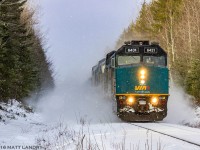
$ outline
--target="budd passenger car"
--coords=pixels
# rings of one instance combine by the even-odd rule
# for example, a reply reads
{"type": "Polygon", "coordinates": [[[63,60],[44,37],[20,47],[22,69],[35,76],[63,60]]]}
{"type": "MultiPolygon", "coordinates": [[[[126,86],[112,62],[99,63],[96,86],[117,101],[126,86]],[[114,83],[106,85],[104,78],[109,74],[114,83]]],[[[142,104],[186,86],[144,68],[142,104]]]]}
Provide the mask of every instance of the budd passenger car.
{"type": "Polygon", "coordinates": [[[105,59],[102,59],[97,65],[93,67],[92,72],[92,80],[95,85],[101,85],[106,93],[109,93],[116,102],[116,111],[118,116],[122,119],[126,121],[161,121],[166,117],[167,113],[167,104],[169,93],[169,72],[167,66],[167,54],[157,43],[153,43],[149,44],[149,41],[133,41],[129,42],[125,42],[125,45],[124,45],[116,51],[113,51],[107,54],[105,59]]]}

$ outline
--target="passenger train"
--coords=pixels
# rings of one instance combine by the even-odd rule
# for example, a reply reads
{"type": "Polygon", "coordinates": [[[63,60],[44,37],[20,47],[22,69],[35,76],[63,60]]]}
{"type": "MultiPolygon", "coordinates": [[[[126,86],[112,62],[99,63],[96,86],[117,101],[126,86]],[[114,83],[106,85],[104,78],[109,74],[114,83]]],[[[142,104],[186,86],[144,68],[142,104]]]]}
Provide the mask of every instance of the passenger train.
{"type": "Polygon", "coordinates": [[[122,46],[117,50],[109,52],[106,57],[99,61],[92,69],[92,82],[94,86],[101,86],[103,89],[105,94],[109,94],[115,103],[116,113],[122,120],[127,121],[160,121],[164,119],[167,115],[167,105],[169,94],[169,71],[167,65],[167,53],[160,47],[158,43],[146,41],[128,41],[122,46]]]}

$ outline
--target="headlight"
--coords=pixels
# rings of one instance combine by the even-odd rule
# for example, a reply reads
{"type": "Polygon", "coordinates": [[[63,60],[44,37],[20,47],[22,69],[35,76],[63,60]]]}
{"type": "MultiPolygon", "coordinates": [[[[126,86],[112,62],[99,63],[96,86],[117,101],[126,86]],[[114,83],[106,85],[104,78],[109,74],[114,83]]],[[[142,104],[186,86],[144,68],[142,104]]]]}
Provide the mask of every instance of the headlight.
{"type": "Polygon", "coordinates": [[[146,71],[143,67],[143,69],[139,70],[139,75],[138,73],[140,84],[143,84],[141,85],[145,84],[146,80],[145,81],[147,74],[146,76],[146,71]]]}
{"type": "Polygon", "coordinates": [[[145,79],[145,75],[141,75],[140,77],[141,79],[145,79]]]}
{"type": "Polygon", "coordinates": [[[145,80],[141,80],[140,83],[141,84],[145,84],[145,80]]]}
{"type": "Polygon", "coordinates": [[[129,105],[130,105],[134,104],[135,100],[134,97],[130,96],[129,98],[128,96],[127,103],[129,105]]]}
{"type": "Polygon", "coordinates": [[[126,98],[126,96],[119,96],[120,101],[121,100],[125,100],[126,98]]]}
{"type": "Polygon", "coordinates": [[[164,100],[167,98],[164,96],[160,96],[159,99],[164,100]]]}
{"type": "Polygon", "coordinates": [[[151,100],[151,104],[154,105],[158,105],[159,100],[158,97],[152,97],[151,100]]]}
{"type": "Polygon", "coordinates": [[[143,68],[140,72],[141,75],[145,75],[146,72],[143,68]]]}

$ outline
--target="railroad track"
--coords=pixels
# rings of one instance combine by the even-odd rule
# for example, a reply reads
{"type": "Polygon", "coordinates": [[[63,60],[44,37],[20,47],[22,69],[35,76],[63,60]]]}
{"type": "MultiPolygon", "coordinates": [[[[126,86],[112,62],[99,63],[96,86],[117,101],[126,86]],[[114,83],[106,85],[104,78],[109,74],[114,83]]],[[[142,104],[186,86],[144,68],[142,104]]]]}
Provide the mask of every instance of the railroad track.
{"type": "MultiPolygon", "coordinates": [[[[192,141],[182,138],[176,136],[171,134],[168,134],[164,132],[153,129],[145,126],[143,126],[138,123],[131,123],[131,125],[144,129],[148,130],[149,131],[150,131],[163,135],[176,139],[190,144],[200,147],[200,142],[198,143],[192,141]]],[[[163,124],[165,125],[163,125],[160,123],[155,123],[161,125],[162,126],[167,126],[173,128],[178,128],[176,127],[170,126],[163,124]]],[[[191,131],[182,129],[181,130],[192,132],[193,132],[195,131],[191,131]]],[[[180,128],[179,129],[180,131],[180,128]]],[[[199,136],[200,138],[200,135],[199,136]]]]}
{"type": "MultiPolygon", "coordinates": [[[[160,123],[158,124],[162,124],[160,125],[170,127],[172,128],[175,128],[186,131],[191,132],[199,133],[200,135],[200,130],[198,131],[194,130],[196,131],[189,130],[186,128],[185,129],[181,128],[178,126],[175,125],[177,124],[171,125],[173,124],[160,123]]],[[[184,126],[182,127],[187,127],[188,126],[184,126]]]]}

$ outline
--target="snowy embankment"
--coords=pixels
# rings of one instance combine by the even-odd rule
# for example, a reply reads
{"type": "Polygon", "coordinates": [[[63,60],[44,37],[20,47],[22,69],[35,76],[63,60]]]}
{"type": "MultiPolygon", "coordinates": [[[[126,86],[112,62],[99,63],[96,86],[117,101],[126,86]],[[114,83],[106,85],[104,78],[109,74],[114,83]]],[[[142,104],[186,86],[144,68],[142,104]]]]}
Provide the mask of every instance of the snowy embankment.
{"type": "MultiPolygon", "coordinates": [[[[97,122],[89,123],[83,118],[76,119],[77,123],[64,120],[60,120],[60,122],[47,122],[44,119],[42,114],[32,113],[30,109],[25,107],[21,104],[16,101],[13,101],[8,104],[2,103],[0,105],[0,112],[3,117],[2,118],[0,124],[0,146],[14,146],[18,146],[17,150],[18,149],[22,149],[22,146],[37,146],[41,149],[45,148],[51,150],[59,150],[88,149],[95,150],[93,149],[108,150],[112,149],[119,150],[131,149],[146,150],[178,150],[176,149],[186,150],[190,149],[197,150],[200,148],[199,147],[156,133],[140,128],[136,127],[129,123],[124,123],[119,121],[115,121],[98,123],[97,122]]],[[[140,125],[156,129],[166,133],[170,133],[175,136],[182,137],[191,140],[197,141],[200,137],[200,130],[192,128],[179,125],[148,123],[140,124],[140,125]]]]}
{"type": "Polygon", "coordinates": [[[0,103],[0,144],[1,146],[8,145],[33,145],[35,142],[36,135],[38,134],[41,128],[46,126],[42,124],[41,115],[34,113],[33,113],[31,109],[14,100],[10,100],[8,104],[4,103],[0,103]]]}
{"type": "MultiPolygon", "coordinates": [[[[200,148],[178,140],[143,129],[134,126],[129,123],[124,123],[117,118],[112,109],[112,101],[104,97],[98,88],[91,87],[88,83],[80,84],[73,83],[61,86],[42,98],[40,103],[36,112],[32,113],[30,109],[15,101],[9,102],[10,104],[0,103],[0,146],[18,145],[33,146],[41,146],[51,150],[59,149],[101,149],[106,150],[113,149],[117,149],[121,150],[125,149],[152,150],[158,150],[162,149],[167,150],[175,150],[179,149],[184,150],[192,149],[196,150],[200,148]]],[[[167,125],[158,128],[159,130],[192,140],[192,136],[196,140],[200,139],[200,130],[181,126],[180,124],[185,124],[197,127],[200,123],[200,108],[197,108],[195,112],[182,92],[177,89],[171,91],[169,103],[169,115],[164,121],[167,125]],[[171,123],[178,124],[173,128],[171,123]]],[[[155,124],[145,123],[142,125],[157,129],[159,125],[155,124]]]]}

